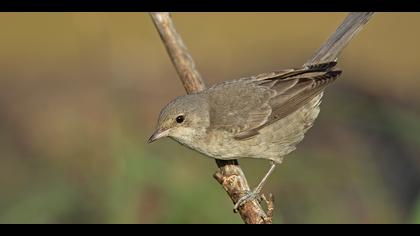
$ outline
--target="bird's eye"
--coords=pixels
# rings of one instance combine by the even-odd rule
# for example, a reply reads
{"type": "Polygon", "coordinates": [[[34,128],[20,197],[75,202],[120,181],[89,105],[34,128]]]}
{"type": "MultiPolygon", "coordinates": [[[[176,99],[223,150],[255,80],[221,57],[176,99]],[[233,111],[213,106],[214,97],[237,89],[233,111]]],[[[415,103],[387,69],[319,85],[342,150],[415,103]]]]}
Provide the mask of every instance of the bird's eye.
{"type": "Polygon", "coordinates": [[[176,122],[178,123],[182,123],[185,119],[186,118],[182,115],[180,115],[176,117],[176,122]]]}

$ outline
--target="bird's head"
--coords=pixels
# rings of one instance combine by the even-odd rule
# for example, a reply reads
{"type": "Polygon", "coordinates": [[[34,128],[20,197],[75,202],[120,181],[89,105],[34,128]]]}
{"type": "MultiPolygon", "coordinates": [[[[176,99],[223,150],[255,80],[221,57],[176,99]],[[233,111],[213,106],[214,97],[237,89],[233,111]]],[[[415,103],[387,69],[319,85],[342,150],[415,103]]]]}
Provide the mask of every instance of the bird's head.
{"type": "Polygon", "coordinates": [[[182,143],[187,144],[204,133],[209,124],[209,108],[208,103],[202,94],[191,94],[178,97],[165,106],[161,111],[155,131],[148,141],[150,143],[162,137],[170,137],[182,143]]]}

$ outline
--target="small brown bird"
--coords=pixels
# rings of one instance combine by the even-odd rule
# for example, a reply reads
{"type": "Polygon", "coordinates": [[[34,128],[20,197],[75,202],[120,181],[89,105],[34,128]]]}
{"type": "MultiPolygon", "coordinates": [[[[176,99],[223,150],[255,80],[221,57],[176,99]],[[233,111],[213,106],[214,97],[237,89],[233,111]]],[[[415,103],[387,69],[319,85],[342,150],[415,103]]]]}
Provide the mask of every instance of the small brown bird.
{"type": "Polygon", "coordinates": [[[324,89],[336,79],[342,72],[335,68],[336,60],[322,63],[314,64],[298,69],[291,69],[258,75],[220,83],[198,93],[181,96],[170,102],[160,113],[156,130],[149,140],[151,142],[163,137],[169,137],[190,148],[211,157],[224,160],[246,158],[266,159],[271,161],[271,167],[258,186],[251,192],[239,200],[235,206],[235,210],[246,201],[256,198],[277,164],[281,163],[285,155],[295,150],[296,146],[303,138],[305,133],[313,124],[319,113],[319,106],[324,89]]]}
{"type": "Polygon", "coordinates": [[[162,137],[169,137],[190,148],[213,158],[225,160],[245,158],[255,158],[271,160],[271,166],[269,170],[255,189],[240,199],[235,205],[235,210],[246,201],[257,198],[265,183],[277,164],[282,162],[285,155],[295,150],[296,146],[303,138],[305,133],[313,124],[319,113],[319,107],[324,89],[341,74],[340,70],[334,69],[338,55],[348,43],[372,17],[373,12],[351,12],[342,23],[328,39],[300,69],[290,69],[277,72],[267,73],[217,84],[203,91],[179,97],[173,100],[161,111],[156,130],[149,140],[150,143],[162,137]]]}

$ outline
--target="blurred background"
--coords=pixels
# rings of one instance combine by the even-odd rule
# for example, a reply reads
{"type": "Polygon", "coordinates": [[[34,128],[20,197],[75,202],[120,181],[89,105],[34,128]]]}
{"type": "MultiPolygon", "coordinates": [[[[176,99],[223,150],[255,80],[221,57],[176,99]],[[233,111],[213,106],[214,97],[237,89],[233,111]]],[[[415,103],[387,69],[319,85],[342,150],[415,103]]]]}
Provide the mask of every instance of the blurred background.
{"type": "MultiPolygon", "coordinates": [[[[151,144],[145,144],[154,128],[160,109],[174,97],[185,93],[148,14],[144,13],[0,13],[1,35],[0,42],[0,223],[242,223],[240,217],[232,212],[232,202],[212,176],[216,168],[215,162],[168,139],[151,144]]],[[[264,191],[276,195],[274,223],[420,223],[420,60],[420,13],[378,13],[340,55],[339,66],[344,72],[340,80],[327,89],[318,119],[304,140],[275,172],[264,191]]],[[[176,27],[184,39],[208,85],[218,82],[302,65],[346,17],[346,13],[173,13],[176,27]]],[[[255,186],[269,167],[269,162],[258,160],[240,160],[251,186],[255,186]]]]}

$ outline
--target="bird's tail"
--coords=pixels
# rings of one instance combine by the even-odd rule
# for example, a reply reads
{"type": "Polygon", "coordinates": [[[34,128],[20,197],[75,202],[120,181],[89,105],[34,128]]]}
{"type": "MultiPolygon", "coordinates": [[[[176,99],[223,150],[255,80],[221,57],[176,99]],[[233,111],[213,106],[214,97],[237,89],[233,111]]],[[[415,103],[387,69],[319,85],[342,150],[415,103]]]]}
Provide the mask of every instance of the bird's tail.
{"type": "Polygon", "coordinates": [[[352,12],[346,17],[341,25],[337,29],[329,38],[315,53],[304,65],[304,67],[319,63],[331,61],[335,61],[340,53],[350,40],[362,29],[365,24],[369,21],[373,14],[373,12],[352,12]]]}

